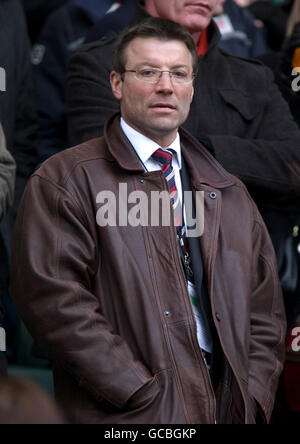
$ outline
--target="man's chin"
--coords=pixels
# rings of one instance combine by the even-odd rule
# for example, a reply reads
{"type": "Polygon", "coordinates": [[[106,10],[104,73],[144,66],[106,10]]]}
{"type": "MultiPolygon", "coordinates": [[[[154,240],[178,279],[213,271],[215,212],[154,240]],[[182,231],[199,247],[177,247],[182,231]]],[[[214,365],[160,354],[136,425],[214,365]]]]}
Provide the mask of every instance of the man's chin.
{"type": "Polygon", "coordinates": [[[151,127],[153,132],[160,133],[170,133],[178,130],[178,129],[180,125],[178,121],[177,120],[175,121],[170,119],[166,117],[161,117],[161,118],[152,123],[151,127]]]}
{"type": "Polygon", "coordinates": [[[212,17],[208,16],[203,16],[199,14],[198,14],[188,20],[185,26],[191,34],[200,33],[209,26],[210,23],[212,19],[212,17]]]}

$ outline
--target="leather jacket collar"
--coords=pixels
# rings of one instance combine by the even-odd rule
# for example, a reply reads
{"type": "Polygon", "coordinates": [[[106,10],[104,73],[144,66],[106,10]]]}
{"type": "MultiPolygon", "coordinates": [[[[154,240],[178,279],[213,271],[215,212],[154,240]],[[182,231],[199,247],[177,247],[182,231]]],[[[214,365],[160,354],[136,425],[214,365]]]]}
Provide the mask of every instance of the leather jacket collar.
{"type": "MultiPolygon", "coordinates": [[[[214,159],[204,147],[182,128],[179,129],[182,147],[182,152],[189,169],[193,186],[197,189],[201,182],[219,189],[234,185],[236,180],[214,159]]],[[[118,163],[121,168],[128,171],[144,173],[144,170],[132,146],[120,127],[120,114],[118,113],[110,118],[106,124],[104,134],[109,152],[114,161],[118,163]]]]}

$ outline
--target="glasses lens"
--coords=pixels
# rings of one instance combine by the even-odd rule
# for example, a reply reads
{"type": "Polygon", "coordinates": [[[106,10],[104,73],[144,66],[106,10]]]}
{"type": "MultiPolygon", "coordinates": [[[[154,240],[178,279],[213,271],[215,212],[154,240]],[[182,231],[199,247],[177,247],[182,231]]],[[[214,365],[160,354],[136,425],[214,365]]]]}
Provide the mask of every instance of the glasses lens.
{"type": "Polygon", "coordinates": [[[189,74],[184,71],[162,71],[154,69],[142,69],[144,70],[140,70],[136,71],[135,77],[139,80],[149,83],[155,84],[159,81],[163,74],[169,73],[168,74],[173,82],[177,84],[182,84],[191,82],[193,79],[193,74],[189,74]]]}
{"type": "Polygon", "coordinates": [[[172,74],[172,78],[175,83],[180,84],[187,83],[191,81],[191,75],[187,73],[184,71],[173,71],[172,74]]]}
{"type": "Polygon", "coordinates": [[[160,72],[159,70],[151,69],[144,69],[142,70],[136,71],[136,78],[139,80],[141,80],[148,83],[157,83],[160,77],[160,72]]]}

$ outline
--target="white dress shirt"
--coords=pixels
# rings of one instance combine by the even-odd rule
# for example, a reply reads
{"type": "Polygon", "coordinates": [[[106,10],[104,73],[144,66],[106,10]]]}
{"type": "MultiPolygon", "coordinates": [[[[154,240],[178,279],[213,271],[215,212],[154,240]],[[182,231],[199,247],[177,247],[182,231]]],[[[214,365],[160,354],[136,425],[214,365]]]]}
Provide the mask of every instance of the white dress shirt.
{"type": "MultiPolygon", "coordinates": [[[[141,161],[145,169],[150,172],[161,170],[161,165],[156,161],[151,158],[151,157],[157,149],[162,148],[162,147],[152,140],[142,134],[130,126],[121,117],[121,127],[126,136],[129,140],[136,152],[141,161]]],[[[175,175],[175,179],[176,187],[178,191],[181,204],[182,202],[182,186],[180,172],[182,165],[180,137],[179,133],[177,132],[176,138],[168,147],[168,149],[172,149],[176,154],[173,155],[172,165],[175,175]]]]}

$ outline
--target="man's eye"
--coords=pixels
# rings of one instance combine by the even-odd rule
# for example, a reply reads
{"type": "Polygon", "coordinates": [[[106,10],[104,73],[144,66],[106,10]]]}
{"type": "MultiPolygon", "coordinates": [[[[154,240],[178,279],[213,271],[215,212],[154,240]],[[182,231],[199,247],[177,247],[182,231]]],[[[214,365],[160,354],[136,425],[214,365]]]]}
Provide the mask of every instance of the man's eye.
{"type": "Polygon", "coordinates": [[[179,78],[183,79],[187,77],[189,75],[185,72],[181,71],[174,71],[172,74],[174,77],[179,79],[179,78]]]}
{"type": "Polygon", "coordinates": [[[156,72],[152,70],[142,70],[144,71],[140,71],[140,75],[143,77],[151,77],[155,76],[156,72]]]}

